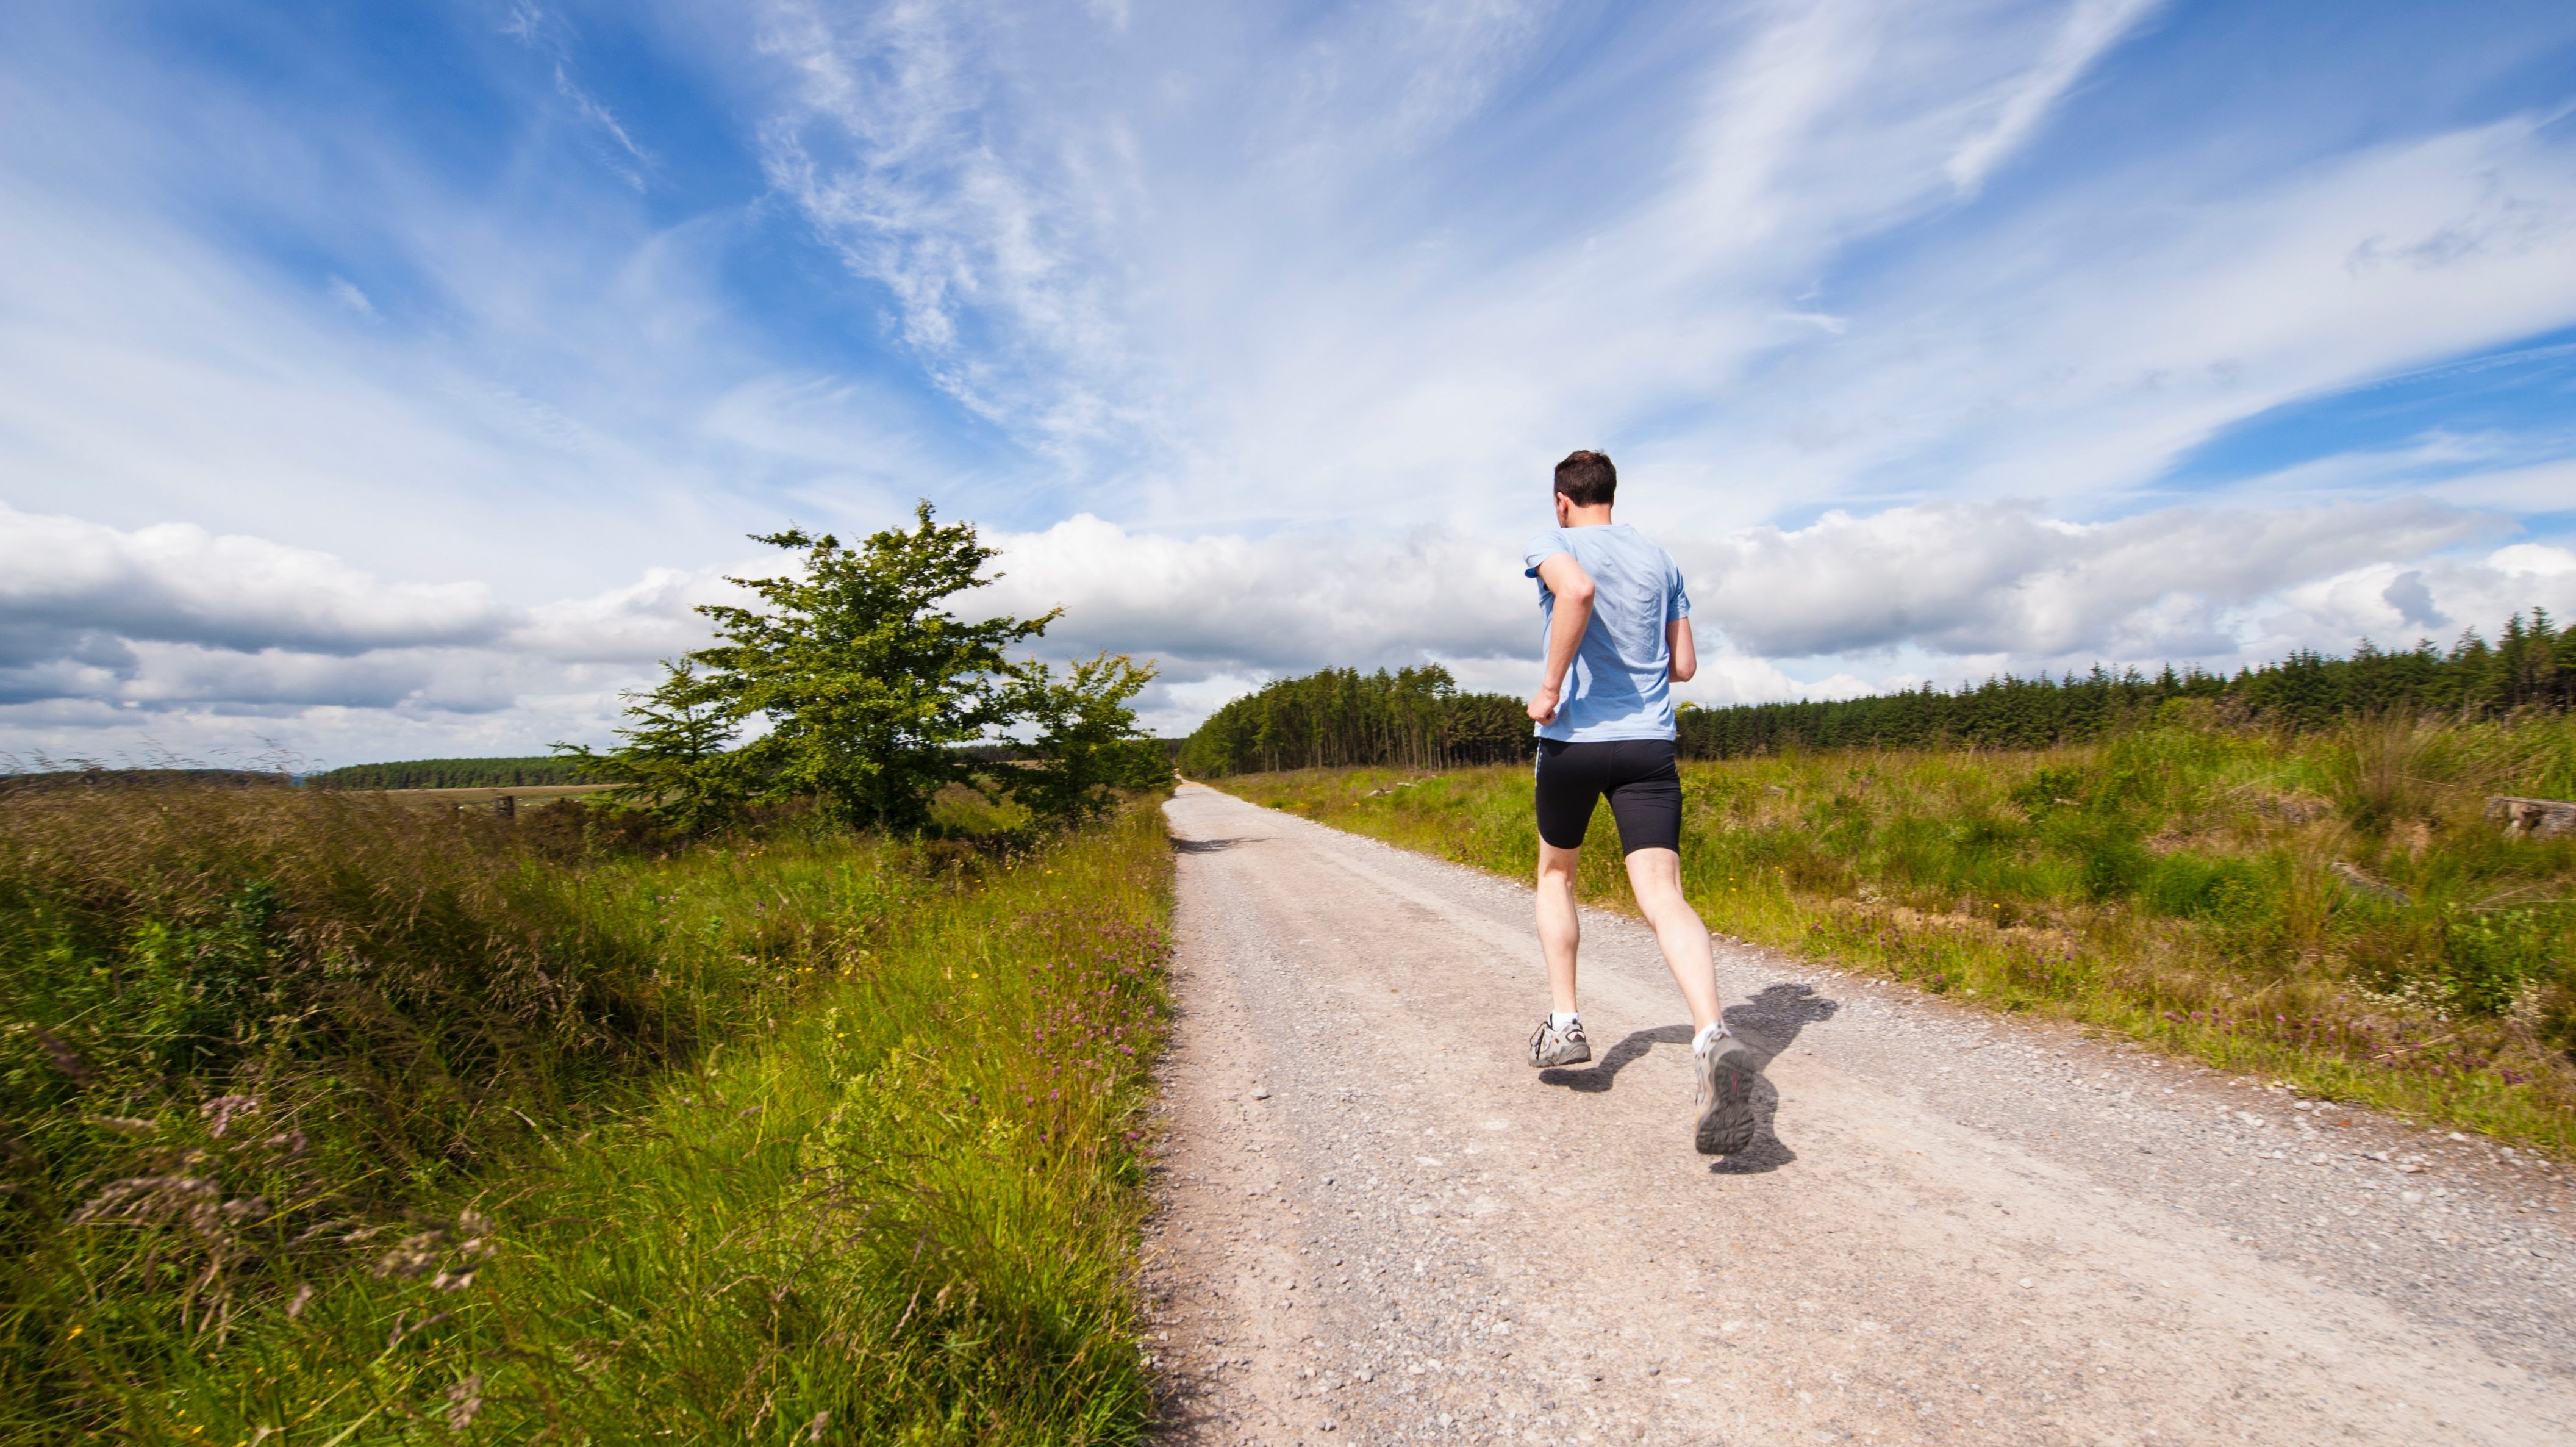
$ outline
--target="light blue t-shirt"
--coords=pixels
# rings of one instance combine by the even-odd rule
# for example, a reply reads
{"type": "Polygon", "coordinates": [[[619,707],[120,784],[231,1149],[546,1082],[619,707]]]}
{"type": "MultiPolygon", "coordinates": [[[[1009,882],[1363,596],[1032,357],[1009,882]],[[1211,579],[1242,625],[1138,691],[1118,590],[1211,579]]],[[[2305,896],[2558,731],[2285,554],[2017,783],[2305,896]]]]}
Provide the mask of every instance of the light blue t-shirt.
{"type": "MultiPolygon", "coordinates": [[[[1570,554],[1595,584],[1593,611],[1564,689],[1556,719],[1535,729],[1537,737],[1574,742],[1675,738],[1676,728],[1669,693],[1668,623],[1691,613],[1682,575],[1670,555],[1626,524],[1551,529],[1532,539],[1525,548],[1525,573],[1536,580],[1540,564],[1557,553],[1570,554]]],[[[1556,602],[1552,589],[1539,580],[1543,645],[1556,602]]]]}

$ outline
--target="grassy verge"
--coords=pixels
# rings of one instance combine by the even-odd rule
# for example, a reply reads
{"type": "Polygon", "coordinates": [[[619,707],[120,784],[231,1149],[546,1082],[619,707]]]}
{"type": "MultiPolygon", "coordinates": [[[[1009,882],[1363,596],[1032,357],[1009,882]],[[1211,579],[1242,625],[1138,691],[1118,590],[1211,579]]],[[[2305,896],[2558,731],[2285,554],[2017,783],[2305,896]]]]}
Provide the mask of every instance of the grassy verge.
{"type": "MultiPolygon", "coordinates": [[[[2000,1010],[2042,1012],[2105,1027],[2223,1067],[2286,1079],[2305,1089],[2564,1153],[2576,1144],[2576,841],[2509,840],[2480,815],[2488,794],[2576,794],[2576,720],[2452,727],[2398,720],[2360,723],[2333,734],[2290,737],[2215,729],[2180,710],[2158,725],[2090,746],[2029,753],[1837,752],[1686,765],[1685,883],[1713,927],[2000,1010]]],[[[1523,877],[1536,856],[1528,770],[1517,765],[1419,778],[1388,770],[1311,771],[1220,780],[1245,797],[1498,873],[1523,877]]],[[[1593,902],[1631,908],[1615,847],[1587,850],[1582,887],[1593,902]]],[[[1615,839],[1605,807],[1592,838],[1615,839]]]]}
{"type": "Polygon", "coordinates": [[[0,800],[0,948],[7,952],[5,1302],[0,1319],[0,1437],[230,1443],[652,1441],[1118,1442],[1136,1438],[1148,1406],[1127,1288],[1141,1184],[1132,1120],[1160,1034],[1169,852],[1150,808],[1015,856],[780,831],[662,857],[546,855],[498,822],[424,817],[362,797],[168,791],[124,797],[0,800]]]}

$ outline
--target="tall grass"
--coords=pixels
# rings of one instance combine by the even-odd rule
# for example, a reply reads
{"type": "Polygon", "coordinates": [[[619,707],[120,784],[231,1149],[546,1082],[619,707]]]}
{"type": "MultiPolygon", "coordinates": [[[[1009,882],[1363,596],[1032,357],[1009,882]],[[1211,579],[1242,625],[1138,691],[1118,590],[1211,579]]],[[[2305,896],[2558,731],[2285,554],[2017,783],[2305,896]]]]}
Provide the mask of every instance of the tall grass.
{"type": "Polygon", "coordinates": [[[1124,1285],[1138,1203],[1131,1117],[1158,1034],[1168,852],[1150,810],[1015,856],[782,831],[658,858],[531,847],[549,832],[316,792],[160,790],[0,799],[0,1079],[7,1081],[0,1437],[34,1441],[113,1437],[172,1442],[647,1440],[1119,1441],[1134,1437],[1145,1403],[1124,1285]]]}
{"type": "MultiPolygon", "coordinates": [[[[2299,737],[2223,729],[2179,706],[2155,724],[2092,745],[2024,753],[1842,751],[1685,765],[1685,882],[1714,927],[1769,944],[1824,955],[1987,1007],[2048,1012],[2107,1026],[2227,1066],[2293,1077],[2316,1089],[2563,1150],[2576,1140],[2576,841],[2509,839],[2481,815],[2488,794],[2576,795],[2576,721],[2561,715],[2470,726],[2382,716],[2299,737]]],[[[1308,772],[1229,779],[1245,796],[1504,874],[1526,874],[1536,854],[1526,767],[1408,779],[1393,771],[1308,772]]],[[[1593,901],[1629,905],[1615,846],[1587,850],[1581,886],[1593,901]]],[[[1606,847],[1615,837],[1605,808],[1591,837],[1606,847]]]]}

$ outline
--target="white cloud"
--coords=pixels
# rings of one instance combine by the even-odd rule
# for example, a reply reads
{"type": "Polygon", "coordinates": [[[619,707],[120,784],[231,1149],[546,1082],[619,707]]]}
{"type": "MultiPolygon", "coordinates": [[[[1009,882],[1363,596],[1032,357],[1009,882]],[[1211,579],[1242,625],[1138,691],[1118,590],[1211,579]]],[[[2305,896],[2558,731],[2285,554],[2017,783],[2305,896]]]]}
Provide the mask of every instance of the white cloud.
{"type": "Polygon", "coordinates": [[[390,647],[492,642],[509,621],[481,583],[387,583],[326,554],[243,536],[219,536],[189,524],[164,524],[127,532],[67,517],[26,514],[0,504],[0,613],[13,627],[94,630],[132,639],[252,649],[274,647],[343,655],[390,647]]]}
{"type": "Polygon", "coordinates": [[[332,299],[358,315],[371,318],[377,315],[376,309],[366,293],[344,277],[333,275],[328,280],[326,290],[332,299]]]}
{"type": "Polygon", "coordinates": [[[2278,512],[2176,509],[2096,525],[2059,522],[2028,503],[1946,503],[1897,508],[1864,518],[1834,511],[1805,529],[1754,528],[1684,554],[1714,581],[1695,597],[1700,619],[1717,624],[1738,647],[1759,656],[1786,657],[1852,654],[1912,644],[1938,654],[2056,658],[2088,652],[2125,660],[2205,656],[2236,651],[2232,612],[2296,581],[2385,558],[2416,558],[2495,529],[2492,521],[2419,501],[2278,512]]]}
{"type": "Polygon", "coordinates": [[[502,605],[479,582],[424,584],[385,579],[328,554],[174,523],[129,530],[0,507],[0,746],[15,752],[90,753],[77,731],[103,728],[107,736],[244,747],[246,737],[286,739],[310,753],[320,741],[376,736],[490,736],[508,719],[523,750],[559,736],[601,737],[617,690],[648,679],[652,662],[702,644],[710,634],[694,605],[742,596],[716,570],[657,569],[624,588],[528,607],[502,605]]]}
{"type": "Polygon", "coordinates": [[[2077,0],[2067,10],[2060,30],[2037,64],[1992,98],[1993,121],[1973,134],[1950,155],[1943,169],[1961,192],[1975,193],[1990,173],[2034,134],[2048,113],[2091,66],[2156,8],[2160,0],[2077,0]]]}
{"type": "Polygon", "coordinates": [[[0,57],[0,101],[48,122],[0,135],[0,468],[17,512],[0,515],[1,730],[295,727],[316,740],[547,737],[596,725],[643,662],[687,646],[740,534],[794,519],[851,532],[897,518],[915,495],[993,525],[1010,574],[986,601],[1021,613],[1065,603],[1050,651],[1113,647],[1167,658],[1152,706],[1169,722],[1275,673],[1439,657],[1479,686],[1516,687],[1537,633],[1513,547],[1542,522],[1545,463],[1572,445],[1608,445],[1630,479],[1622,515],[1673,541],[1697,580],[1714,702],[2080,662],[2225,657],[2474,624],[2565,595],[2558,551],[2490,551],[2491,513],[2563,513],[2576,488],[2565,436],[2436,429],[2406,445],[2309,461],[2172,507],[2171,462],[2251,415],[2576,321],[2576,151],[2563,118],[2424,108],[2444,118],[2240,155],[2232,138],[2129,95],[2175,133],[2066,158],[2049,147],[2155,15],[2148,0],[1777,0],[1602,12],[1536,0],[1331,7],[1020,7],[777,1],[653,10],[747,127],[752,163],[690,197],[721,145],[657,169],[654,110],[586,88],[573,31],[526,3],[501,20],[523,65],[507,178],[471,177],[418,139],[106,46],[92,70],[0,57]],[[297,242],[282,259],[203,224],[217,210],[297,242]],[[654,209],[597,177],[602,156],[632,186],[653,174],[654,209]]]}
{"type": "MultiPolygon", "coordinates": [[[[2562,608],[2561,549],[2521,543],[2473,560],[2457,549],[2500,531],[2498,520],[2418,500],[2294,509],[2176,508],[2103,523],[2066,522],[2027,502],[1923,504],[1858,515],[1834,511],[1805,528],[1753,527],[1714,537],[1666,536],[1689,579],[1707,667],[1688,695],[1708,704],[1782,697],[1829,697],[2045,667],[2196,661],[2229,665],[2303,646],[2343,650],[2364,634],[2390,638],[2406,612],[2387,593],[2483,628],[2533,604],[2562,608]],[[1825,666],[1792,675],[1778,661],[1804,658],[1825,666]]],[[[1041,533],[997,536],[1004,578],[976,606],[1027,615],[1061,604],[1069,611],[1047,640],[1051,651],[1115,650],[1163,655],[1177,687],[1155,696],[1157,707],[1203,711],[1222,693],[1328,664],[1373,667],[1442,660],[1470,687],[1526,688],[1538,645],[1535,596],[1513,547],[1436,531],[1393,540],[1343,532],[1187,538],[1136,532],[1084,515],[1041,533]]]]}
{"type": "Polygon", "coordinates": [[[2576,615],[2576,551],[2553,545],[2519,542],[2479,556],[2433,558],[2414,563],[2375,562],[2286,588],[2260,622],[2278,647],[2307,646],[2340,651],[2365,636],[2384,647],[2406,647],[2424,637],[2446,645],[2470,628],[2491,639],[2507,617],[2538,606],[2562,620],[2576,615]]]}
{"type": "MultiPolygon", "coordinates": [[[[2104,524],[2066,523],[2027,503],[1931,504],[1671,541],[1691,580],[1705,664],[1684,696],[1706,703],[1837,696],[2044,666],[2199,661],[2225,666],[2302,646],[2339,650],[2365,635],[2390,643],[2498,621],[2535,604],[2576,616],[2576,552],[2524,542],[2473,555],[2460,546],[2495,530],[2494,520],[2418,500],[2289,510],[2171,509],[2104,524]]],[[[615,692],[710,635],[694,605],[742,596],[719,575],[774,571],[776,556],[720,570],[655,569],[630,585],[534,606],[500,605],[480,585],[391,582],[329,555],[175,524],[133,530],[0,509],[0,748],[98,753],[80,738],[240,746],[267,738],[319,758],[356,740],[451,739],[432,753],[506,735],[514,752],[560,737],[601,738],[616,714],[615,692]]],[[[994,533],[1000,579],[961,601],[982,613],[1067,611],[1035,652],[1057,658],[1107,649],[1162,659],[1165,677],[1144,700],[1148,722],[1173,732],[1264,680],[1330,664],[1373,667],[1444,661],[1470,689],[1525,689],[1539,644],[1534,592],[1512,547],[1432,529],[1390,539],[1337,530],[1260,537],[1140,533],[1082,514],[1038,533],[994,533]]]]}
{"type": "Polygon", "coordinates": [[[1337,663],[1371,666],[1435,656],[1481,657],[1518,652],[1533,634],[1521,611],[1535,598],[1512,549],[1431,530],[1389,541],[1341,531],[1251,539],[1236,534],[1186,538],[1130,531],[1084,513],[1037,534],[997,534],[1000,580],[972,600],[976,609],[1027,616],[1061,605],[1068,615],[1048,632],[1049,651],[1080,653],[1103,647],[1165,655],[1177,669],[1196,666],[1276,673],[1337,663]]]}
{"type": "Polygon", "coordinates": [[[1947,496],[2043,496],[2070,516],[2111,510],[2220,428],[2273,406],[2576,320],[2576,154],[2542,116],[2405,138],[2256,173],[2124,157],[1997,209],[1975,194],[2155,12],[2146,0],[1929,4],[1795,3],[1639,18],[1637,84],[1606,94],[1551,72],[1564,98],[1525,86],[1563,13],[1539,6],[1349,11],[1282,33],[1245,17],[1207,16],[1107,46],[1073,18],[990,24],[949,7],[897,6],[850,20],[817,0],[769,9],[763,39],[785,74],[765,136],[772,179],[891,300],[903,335],[945,387],[1040,448],[1083,488],[1078,506],[1143,528],[1254,532],[1351,520],[1483,530],[1525,513],[1509,487],[1573,444],[1609,444],[1695,528],[1722,531],[1793,509],[1947,496]],[[1925,239],[1845,274],[1852,245],[1938,214],[1925,239]],[[1557,117],[1547,106],[1581,104],[1626,147],[1615,159],[1557,117]]]}

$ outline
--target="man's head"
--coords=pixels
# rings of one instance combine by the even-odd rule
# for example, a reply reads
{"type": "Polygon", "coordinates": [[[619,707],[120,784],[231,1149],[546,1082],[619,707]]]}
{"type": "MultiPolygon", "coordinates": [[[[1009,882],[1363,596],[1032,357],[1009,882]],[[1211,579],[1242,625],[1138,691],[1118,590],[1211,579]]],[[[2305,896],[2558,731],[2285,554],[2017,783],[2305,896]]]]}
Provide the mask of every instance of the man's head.
{"type": "Polygon", "coordinates": [[[1569,454],[1554,469],[1554,494],[1560,525],[1570,525],[1577,515],[1598,513],[1597,521],[1606,521],[1608,510],[1614,502],[1617,480],[1615,466],[1606,455],[1590,450],[1579,450],[1569,454]]]}

